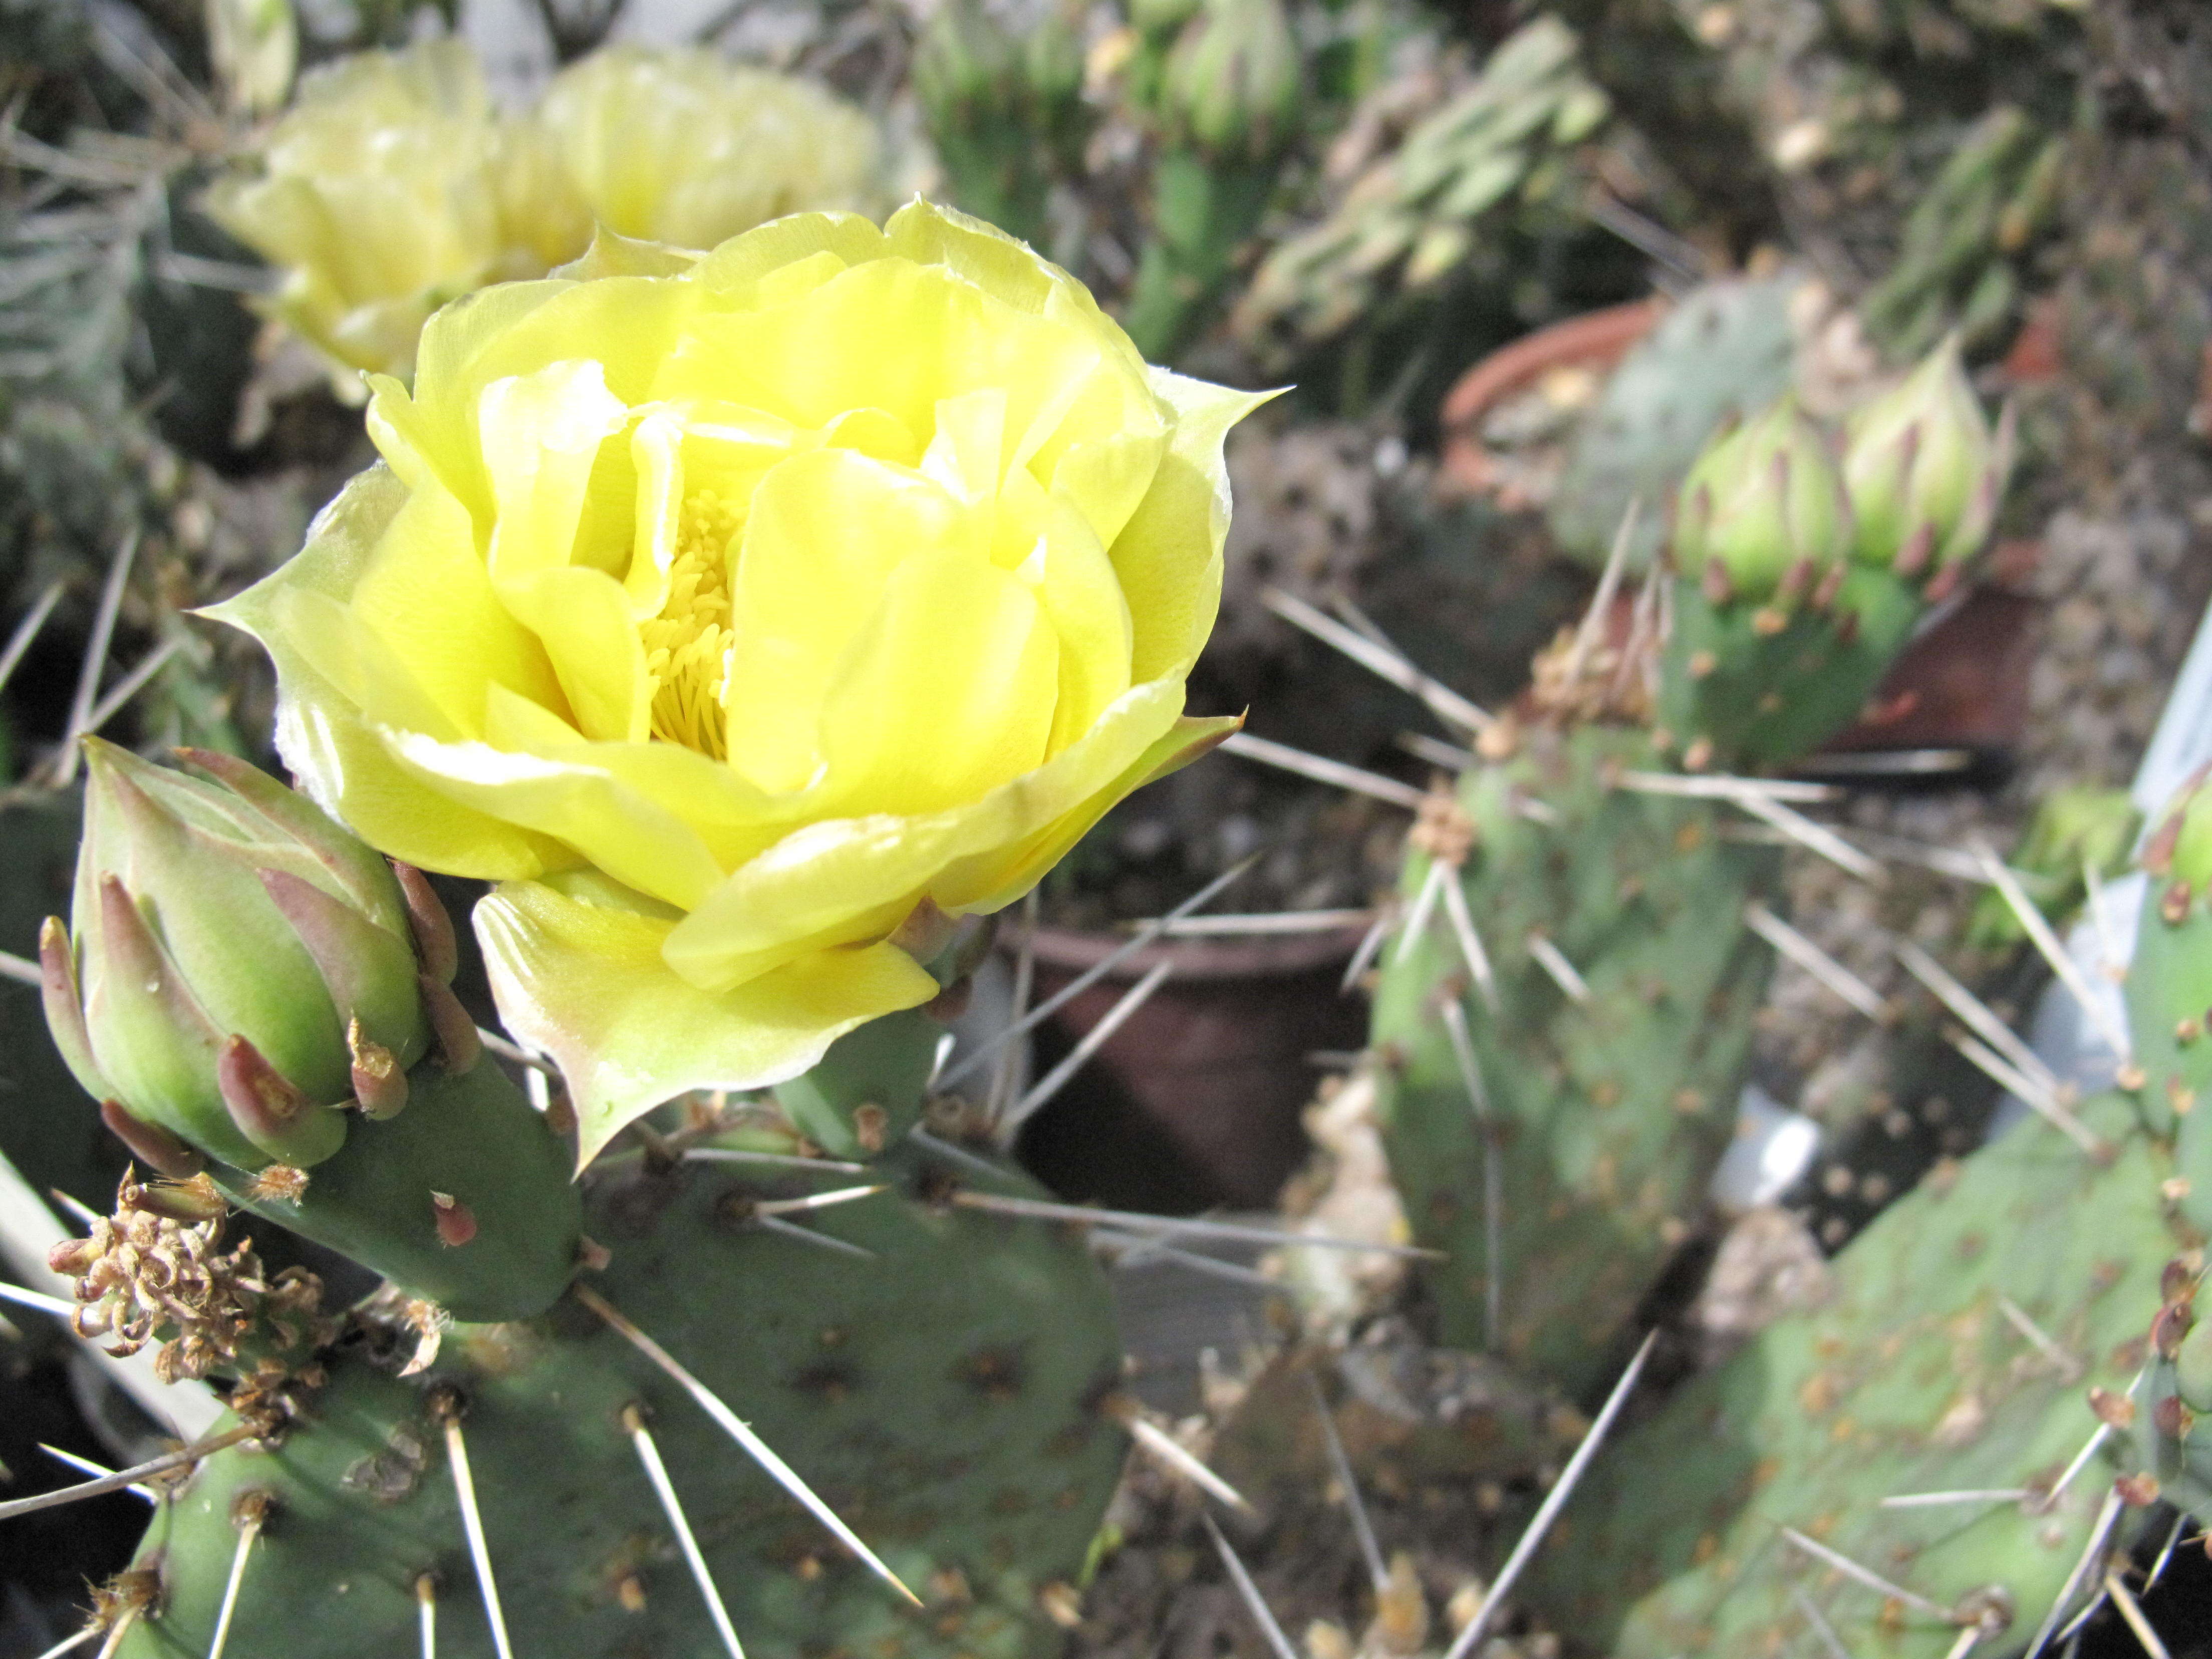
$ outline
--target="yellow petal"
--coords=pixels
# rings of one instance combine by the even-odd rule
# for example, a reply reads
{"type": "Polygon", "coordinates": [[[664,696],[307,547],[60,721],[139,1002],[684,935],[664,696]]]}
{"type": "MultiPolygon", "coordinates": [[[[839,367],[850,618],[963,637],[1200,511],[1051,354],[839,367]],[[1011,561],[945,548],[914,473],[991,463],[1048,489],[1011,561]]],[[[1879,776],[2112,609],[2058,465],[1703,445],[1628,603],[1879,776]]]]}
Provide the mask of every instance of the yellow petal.
{"type": "Polygon", "coordinates": [[[432,483],[413,491],[384,531],[349,587],[314,582],[313,543],[295,563],[295,580],[347,606],[354,630],[370,635],[439,710],[442,724],[411,718],[399,707],[368,701],[384,723],[405,725],[445,736],[476,736],[487,684],[502,684],[521,696],[558,702],[560,684],[538,640],[501,605],[478,555],[467,515],[450,495],[432,483]]]}
{"type": "Polygon", "coordinates": [[[715,888],[723,873],[699,834],[674,812],[643,796],[604,769],[540,755],[507,752],[484,743],[442,744],[418,734],[396,734],[387,744],[394,759],[416,780],[447,799],[557,840],[579,857],[626,884],[678,908],[690,908],[715,888]]]}
{"type": "Polygon", "coordinates": [[[1031,584],[1060,642],[1056,702],[1048,753],[1058,753],[1083,735],[1103,712],[1127,691],[1131,683],[1133,636],[1133,617],[1109,556],[1085,518],[1064,502],[1054,502],[1046,532],[1020,574],[1031,584]]]}
{"type": "Polygon", "coordinates": [[[975,799],[1042,763],[1052,727],[1059,670],[1059,643],[1034,596],[1018,578],[969,554],[941,550],[914,552],[891,571],[875,614],[852,640],[823,704],[820,730],[826,778],[823,811],[848,800],[875,812],[922,816],[975,799]]]}
{"type": "Polygon", "coordinates": [[[957,507],[935,483],[850,451],[830,449],[794,456],[768,471],[754,495],[736,570],[732,612],[735,640],[725,694],[732,765],[762,788],[780,793],[805,787],[817,767],[820,709],[848,646],[877,610],[893,568],[914,550],[941,544],[957,519],[957,507]]]}
{"type": "Polygon", "coordinates": [[[853,213],[806,212],[780,218],[725,241],[708,253],[692,273],[692,279],[725,302],[751,295],[763,277],[824,252],[833,254],[842,264],[855,264],[880,257],[884,248],[884,234],[869,218],[853,213]]]}
{"type": "Polygon", "coordinates": [[[533,876],[573,858],[555,842],[459,805],[425,787],[392,759],[381,724],[369,718],[331,678],[312,646],[284,625],[281,617],[291,595],[333,605],[349,597],[406,498],[404,484],[380,465],[357,476],[316,520],[302,552],[252,588],[205,613],[253,635],[270,651],[282,685],[276,738],[281,756],[314,799],[383,852],[427,867],[489,880],[533,876]]]}
{"type": "Polygon", "coordinates": [[[782,1082],[811,1068],[835,1038],[868,1019],[926,1002],[938,992],[935,981],[905,953],[889,945],[815,952],[722,994],[704,992],[670,970],[661,952],[673,924],[665,917],[572,897],[541,883],[508,883],[477,904],[475,922],[501,1018],[515,1036],[550,1054],[561,1067],[579,1114],[580,1168],[621,1128],[668,1097],[698,1088],[752,1089],[782,1082]]]}
{"type": "Polygon", "coordinates": [[[443,308],[423,330],[413,397],[379,397],[384,427],[378,441],[404,444],[431,467],[488,532],[494,505],[478,447],[479,403],[484,390],[496,381],[587,356],[602,365],[607,390],[624,405],[649,401],[653,380],[702,297],[702,289],[686,279],[612,277],[593,282],[510,283],[478,291],[443,308]]]}
{"type": "Polygon", "coordinates": [[[1218,608],[1221,554],[1229,520],[1230,495],[1222,446],[1230,426],[1276,394],[1242,392],[1153,370],[1153,388],[1178,411],[1171,441],[1144,497],[1111,549],[1113,562],[1134,621],[1132,675],[1139,681],[1186,673],[1211,630],[1218,608]]]}
{"type": "Polygon", "coordinates": [[[1123,773],[1071,810],[1022,840],[950,864],[931,884],[929,897],[950,914],[990,913],[1024,896],[1109,809],[1134,791],[1203,757],[1243,725],[1243,716],[1196,718],[1185,716],[1176,722],[1123,773]]]}
{"type": "Polygon", "coordinates": [[[882,915],[903,916],[946,866],[1024,840],[1115,783],[1152,748],[1180,714],[1183,690],[1179,680],[1134,686],[1103,714],[1090,732],[1052,760],[966,805],[919,817],[877,815],[823,821],[799,829],[731,874],[671,934],[665,952],[672,968],[703,989],[727,988],[787,959],[796,940],[838,936],[847,929],[864,930],[882,915]]]}

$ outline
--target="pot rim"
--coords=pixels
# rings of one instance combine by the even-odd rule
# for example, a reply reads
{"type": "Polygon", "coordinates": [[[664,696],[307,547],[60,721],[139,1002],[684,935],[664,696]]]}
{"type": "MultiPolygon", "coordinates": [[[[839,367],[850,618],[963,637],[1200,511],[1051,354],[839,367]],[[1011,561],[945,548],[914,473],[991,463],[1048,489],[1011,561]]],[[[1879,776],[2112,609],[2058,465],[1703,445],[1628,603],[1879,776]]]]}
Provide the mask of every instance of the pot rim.
{"type": "Polygon", "coordinates": [[[1466,493],[1480,493],[1488,476],[1488,453],[1474,430],[1482,416],[1497,403],[1528,385],[1549,369],[1563,364],[1581,363],[1609,374],[1663,317],[1672,303],[1662,295],[1577,314],[1521,337],[1474,363],[1455,383],[1441,406],[1438,420],[1445,435],[1439,479],[1466,493]]]}
{"type": "MultiPolygon", "coordinates": [[[[1110,981],[1138,980],[1164,962],[1174,964],[1171,980],[1199,982],[1292,977],[1342,965],[1350,960],[1367,929],[1353,927],[1317,933],[1243,939],[1233,941],[1196,938],[1161,939],[1136,951],[1104,975],[1110,981]]],[[[1034,933],[1034,957],[1038,964],[1077,974],[1093,967],[1128,940],[1127,933],[1040,927],[1034,933]]],[[[1002,933],[997,948],[1011,958],[1021,948],[1018,929],[1002,933]]]]}

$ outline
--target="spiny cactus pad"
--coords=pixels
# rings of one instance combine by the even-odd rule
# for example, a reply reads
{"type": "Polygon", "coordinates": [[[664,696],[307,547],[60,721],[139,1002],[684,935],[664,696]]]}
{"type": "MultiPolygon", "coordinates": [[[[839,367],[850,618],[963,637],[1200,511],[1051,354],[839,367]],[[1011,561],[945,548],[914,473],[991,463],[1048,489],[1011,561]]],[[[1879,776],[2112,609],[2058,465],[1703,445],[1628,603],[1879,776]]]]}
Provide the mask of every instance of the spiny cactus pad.
{"type": "MultiPolygon", "coordinates": [[[[1429,1277],[1447,1346],[1488,1348],[1488,1274],[1501,1272],[1496,1352],[1576,1394],[1604,1378],[1610,1346],[1705,1205],[1707,1182],[1729,1138],[1752,1025],[1772,957],[1741,921],[1747,898],[1772,881],[1773,850],[1722,837],[1715,803],[1613,787],[1618,771],[1660,764],[1647,735],[1586,727],[1562,736],[1539,731],[1510,763],[1468,773],[1459,798],[1474,833],[1462,877],[1468,912],[1494,963],[1499,1007],[1485,1006],[1441,918],[1402,958],[1393,948],[1378,987],[1374,1032],[1384,1061],[1377,1102],[1395,1180],[1418,1240],[1449,1255],[1429,1277]],[[1502,1264],[1492,1267],[1485,1206],[1484,1136],[1440,1009],[1461,998],[1494,1125],[1502,1264]],[[1531,934],[1544,936],[1587,981],[1589,1000],[1573,1001],[1529,951],[1531,934]]],[[[1413,854],[1404,877],[1408,897],[1419,892],[1429,860],[1413,854]]]]}
{"type": "Polygon", "coordinates": [[[1079,1575],[1127,1443],[1096,1408],[1119,1376],[1120,1352],[1102,1275],[1079,1240],[1054,1226],[929,1205],[927,1158],[902,1148],[874,1166],[893,1189],[809,1215],[808,1225],[876,1254],[868,1261],[748,1225],[749,1200],[834,1187],[840,1178],[697,1162],[600,1174],[589,1194],[586,1225],[612,1259],[587,1281],[753,1425],[929,1605],[908,1610],[748,1459],[676,1384],[573,1298],[526,1323],[454,1327],[427,1373],[403,1380],[358,1344],[333,1356],[330,1378],[273,1452],[220,1452],[154,1522],[139,1559],[160,1566],[165,1601],[124,1643],[124,1659],[205,1653],[237,1540],[231,1505],[250,1491],[267,1493],[270,1516],[247,1566],[228,1650],[306,1659],[363,1659],[416,1651],[417,1577],[435,1576],[440,1654],[489,1656],[493,1650],[463,1534],[436,1406],[444,1390],[461,1401],[468,1459],[515,1652],[672,1657],[723,1650],[622,1420],[640,1406],[741,1638],[755,1652],[891,1658],[955,1653],[1003,1659],[1050,1645],[1036,1593],[1079,1575]]]}
{"type": "Polygon", "coordinates": [[[234,1202],[375,1269],[414,1295],[429,1297],[458,1319],[481,1320],[525,1316],[540,1310],[561,1293],[574,1269],[580,1207],[569,1175],[569,1151],[494,1062],[481,1058],[467,1073],[450,1073],[432,1060],[411,1073],[409,1109],[386,1121],[356,1121],[338,1151],[309,1172],[305,1192],[295,1200],[269,1194],[245,1172],[216,1163],[210,1171],[234,1202]],[[457,1247],[441,1238],[435,1194],[462,1205],[475,1230],[457,1247]]]}
{"type": "Polygon", "coordinates": [[[1768,767],[1803,757],[1857,717],[1921,616],[1923,604],[1916,589],[1887,570],[1853,567],[1844,573],[1830,603],[1784,608],[1742,599],[1714,599],[1686,577],[1675,583],[1674,629],[1662,655],[1658,720],[1686,750],[1703,741],[1714,764],[1727,769],[1768,767]]]}
{"type": "Polygon", "coordinates": [[[1960,1636],[1960,1627],[1853,1580],[1784,1535],[1791,1528],[1942,1609],[2008,1608],[2014,1644],[2040,1624],[2081,1558],[2114,1469],[2094,1460],[2052,1503],[2048,1492],[2099,1426],[2084,1398],[2092,1385],[2124,1395],[2143,1362],[2163,1267],[2182,1246],[2159,1198],[2170,1162],[2135,1126],[2131,1103],[2105,1096],[2083,1111],[2092,1128],[2121,1141],[2117,1158],[2103,1165],[2040,1122],[2026,1123],[1960,1164],[1942,1169],[1881,1216],[1838,1259],[1830,1304],[1771,1326],[1730,1363],[1677,1394],[1658,1418],[1604,1453],[1531,1579],[1537,1604],[1616,1659],[1655,1659],[1689,1652],[1723,1659],[1819,1649],[1799,1597],[1813,1605],[1851,1651],[1901,1659],[1942,1659],[1960,1636]],[[1884,1508],[1882,1500],[1913,1494],[2023,1489],[2033,1497],[1884,1508]],[[2063,1364],[2022,1331],[2007,1304],[2063,1351],[2063,1364]]]}

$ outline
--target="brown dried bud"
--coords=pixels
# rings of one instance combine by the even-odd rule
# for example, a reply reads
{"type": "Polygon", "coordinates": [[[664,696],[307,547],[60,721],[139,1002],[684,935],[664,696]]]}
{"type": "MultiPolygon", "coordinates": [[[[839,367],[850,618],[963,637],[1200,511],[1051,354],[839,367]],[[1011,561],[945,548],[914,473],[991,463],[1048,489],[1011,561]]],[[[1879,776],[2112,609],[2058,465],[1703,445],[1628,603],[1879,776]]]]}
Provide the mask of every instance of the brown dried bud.
{"type": "Polygon", "coordinates": [[[2161,1489],[2158,1480],[2147,1474],[2120,1476],[2113,1482],[2113,1490],[2123,1504],[2134,1508],[2148,1508],[2158,1503],[2161,1489]]]}
{"type": "Polygon", "coordinates": [[[2087,1400],[2091,1409],[2101,1422],[2112,1428],[2124,1430],[2132,1425],[2137,1414],[2134,1401],[2127,1395],[2116,1394],[2100,1386],[2093,1386],[2088,1391],[2087,1400]]]}

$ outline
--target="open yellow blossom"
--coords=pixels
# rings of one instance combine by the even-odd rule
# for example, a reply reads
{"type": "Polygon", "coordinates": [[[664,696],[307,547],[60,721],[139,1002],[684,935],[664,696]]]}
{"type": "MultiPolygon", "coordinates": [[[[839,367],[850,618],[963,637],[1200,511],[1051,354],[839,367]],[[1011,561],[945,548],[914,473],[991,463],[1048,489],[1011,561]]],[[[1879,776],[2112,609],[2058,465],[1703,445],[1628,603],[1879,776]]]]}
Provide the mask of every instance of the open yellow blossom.
{"type": "Polygon", "coordinates": [[[798,1074],[844,1030],[932,997],[934,981],[891,938],[925,901],[950,915],[992,910],[1024,894],[1114,801],[1215,742],[1236,722],[1184,718],[1184,681],[1216,614],[1228,505],[1222,437],[1257,398],[1149,368],[1077,282],[988,226],[915,202],[880,228],[857,216],[807,214],[772,222],[699,257],[608,242],[567,276],[491,289],[446,308],[425,330],[415,391],[378,380],[368,421],[386,463],[356,479],[317,522],[301,556],[215,614],[259,636],[279,671],[279,748],[312,794],[395,858],[502,884],[476,912],[503,1018],[561,1061],[583,1117],[586,1155],[638,1113],[688,1087],[757,1087],[798,1074]]]}
{"type": "Polygon", "coordinates": [[[400,51],[359,53],[306,80],[295,104],[260,147],[256,169],[219,180],[205,198],[210,215],[283,271],[282,287],[264,307],[331,362],[340,395],[358,396],[359,370],[410,375],[422,325],[441,304],[491,283],[537,276],[586,252],[597,223],[622,235],[702,249],[794,210],[865,207],[872,202],[878,149],[870,119],[814,82],[731,64],[705,51],[607,47],[556,76],[537,110],[514,115],[495,111],[475,56],[462,41],[438,39],[400,51]]]}

